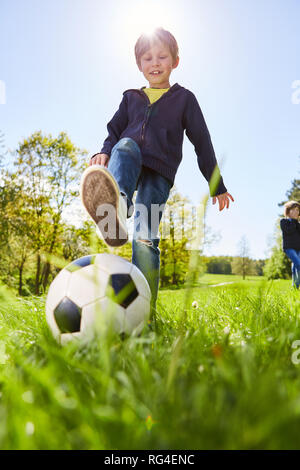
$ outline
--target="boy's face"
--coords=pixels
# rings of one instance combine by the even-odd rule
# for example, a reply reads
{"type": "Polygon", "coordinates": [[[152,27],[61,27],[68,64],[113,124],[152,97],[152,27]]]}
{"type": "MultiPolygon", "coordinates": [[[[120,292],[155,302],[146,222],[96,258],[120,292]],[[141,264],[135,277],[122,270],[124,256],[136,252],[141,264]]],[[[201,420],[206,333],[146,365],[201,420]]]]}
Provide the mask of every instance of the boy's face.
{"type": "Polygon", "coordinates": [[[179,58],[176,59],[175,63],[173,63],[173,59],[168,46],[160,42],[152,43],[151,47],[141,56],[139,68],[148,82],[150,87],[155,88],[170,88],[169,78],[171,73],[173,69],[177,67],[179,60],[179,58]]]}
{"type": "Polygon", "coordinates": [[[294,219],[298,219],[299,217],[299,208],[297,207],[293,207],[295,208],[290,209],[289,213],[289,217],[294,219]]]}

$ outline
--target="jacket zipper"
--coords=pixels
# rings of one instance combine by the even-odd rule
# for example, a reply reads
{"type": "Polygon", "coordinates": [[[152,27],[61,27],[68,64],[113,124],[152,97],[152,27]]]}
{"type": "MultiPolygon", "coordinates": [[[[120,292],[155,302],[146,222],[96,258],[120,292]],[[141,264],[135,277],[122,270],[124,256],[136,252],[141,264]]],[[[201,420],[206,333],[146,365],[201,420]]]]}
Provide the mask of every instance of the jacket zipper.
{"type": "Polygon", "coordinates": [[[151,104],[147,95],[141,90],[135,90],[137,91],[146,99],[147,103],[147,108],[146,117],[142,126],[141,135],[141,142],[143,143],[145,135],[145,128],[150,115],[152,106],[159,101],[164,97],[165,97],[166,93],[161,96],[157,101],[151,104]]]}
{"type": "Polygon", "coordinates": [[[141,142],[145,141],[144,140],[145,134],[145,128],[151,112],[151,109],[152,105],[150,104],[148,104],[147,107],[146,117],[142,126],[141,137],[141,142]]]}

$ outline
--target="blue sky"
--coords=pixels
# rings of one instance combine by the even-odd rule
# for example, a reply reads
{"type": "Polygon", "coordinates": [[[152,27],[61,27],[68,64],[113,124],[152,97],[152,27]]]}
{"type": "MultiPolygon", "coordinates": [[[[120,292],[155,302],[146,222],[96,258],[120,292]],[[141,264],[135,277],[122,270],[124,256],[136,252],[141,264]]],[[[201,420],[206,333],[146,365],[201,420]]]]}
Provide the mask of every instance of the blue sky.
{"type": "MultiPolygon", "coordinates": [[[[293,179],[299,177],[300,133],[300,104],[292,103],[293,83],[300,78],[299,56],[300,44],[299,20],[300,16],[300,1],[294,0],[147,0],[0,0],[0,82],[5,85],[5,104],[0,104],[0,128],[5,134],[7,148],[14,149],[23,138],[38,130],[56,135],[61,131],[66,131],[74,143],[92,154],[99,150],[106,135],[106,125],[116,110],[125,89],[147,85],[135,62],[133,50],[135,42],[141,31],[155,25],[168,29],[176,36],[179,46],[180,64],[171,76],[171,85],[177,82],[192,91],[196,95],[207,123],[226,186],[235,199],[229,210],[219,213],[217,207],[209,203],[206,223],[222,237],[220,242],[212,247],[208,253],[237,255],[239,241],[244,234],[248,237],[252,258],[265,258],[280,209],[277,204],[284,199],[293,179]]],[[[207,191],[207,183],[198,168],[196,156],[192,144],[185,138],[182,162],[175,179],[176,187],[196,205],[207,191]]]]}

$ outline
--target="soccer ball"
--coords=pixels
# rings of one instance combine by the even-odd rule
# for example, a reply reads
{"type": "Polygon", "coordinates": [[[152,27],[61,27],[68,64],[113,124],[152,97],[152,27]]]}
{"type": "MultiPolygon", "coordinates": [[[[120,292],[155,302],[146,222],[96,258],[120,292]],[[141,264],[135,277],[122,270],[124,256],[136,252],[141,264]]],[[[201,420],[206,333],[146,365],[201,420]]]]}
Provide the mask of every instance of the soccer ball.
{"type": "Polygon", "coordinates": [[[68,265],[56,276],[49,288],[46,303],[46,318],[49,326],[55,338],[62,344],[75,337],[80,338],[87,336],[91,333],[104,331],[108,326],[121,335],[128,334],[140,334],[150,314],[150,306],[151,292],[147,280],[138,268],[127,260],[112,254],[104,253],[81,257],[68,265]]]}

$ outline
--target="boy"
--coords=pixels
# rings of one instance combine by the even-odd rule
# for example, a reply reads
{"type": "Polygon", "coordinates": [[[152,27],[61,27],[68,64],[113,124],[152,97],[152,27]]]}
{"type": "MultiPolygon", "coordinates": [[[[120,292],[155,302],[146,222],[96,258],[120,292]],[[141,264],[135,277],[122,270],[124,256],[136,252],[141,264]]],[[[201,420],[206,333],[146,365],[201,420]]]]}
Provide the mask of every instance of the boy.
{"type": "MultiPolygon", "coordinates": [[[[99,228],[107,244],[111,246],[120,246],[128,241],[126,218],[131,216],[133,209],[132,197],[137,188],[132,251],[132,262],[142,271],[148,282],[152,293],[151,308],[152,315],[155,310],[159,281],[160,255],[158,230],[164,207],[168,199],[182,155],[183,130],[194,145],[198,160],[198,166],[209,183],[217,163],[209,133],[197,100],[191,92],[177,84],[170,86],[169,78],[172,71],[177,67],[179,62],[177,42],[171,33],[158,27],[151,36],[141,35],[135,46],[136,61],[139,69],[149,83],[149,88],[125,90],[119,109],[108,124],[108,135],[100,152],[91,157],[89,166],[83,174],[81,186],[81,195],[84,206],[99,228]]],[[[220,212],[233,199],[226,189],[220,176],[217,189],[211,193],[214,205],[218,198],[220,212]]]]}
{"type": "Polygon", "coordinates": [[[284,216],[286,217],[280,220],[280,226],[282,231],[283,245],[283,250],[288,257],[292,263],[292,283],[293,287],[299,289],[300,281],[300,226],[299,222],[300,208],[300,204],[295,201],[290,201],[284,204],[284,216]]]}

